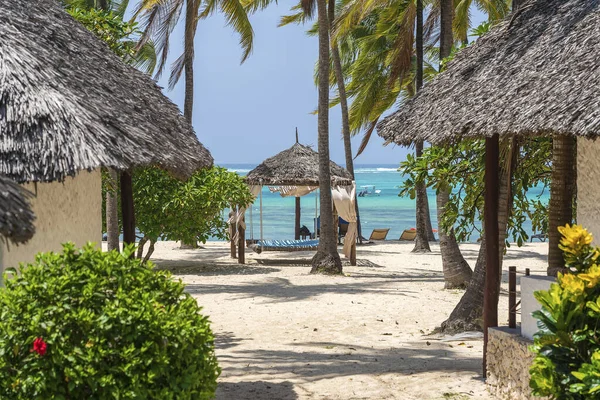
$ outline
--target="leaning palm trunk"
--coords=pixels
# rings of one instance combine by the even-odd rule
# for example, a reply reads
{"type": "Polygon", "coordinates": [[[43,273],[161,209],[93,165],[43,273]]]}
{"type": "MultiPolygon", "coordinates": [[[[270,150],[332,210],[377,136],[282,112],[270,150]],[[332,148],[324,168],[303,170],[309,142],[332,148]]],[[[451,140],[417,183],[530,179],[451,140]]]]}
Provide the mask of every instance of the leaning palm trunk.
{"type": "MultiPolygon", "coordinates": [[[[481,245],[472,278],[465,292],[457,305],[452,312],[447,320],[442,323],[439,329],[442,332],[451,334],[459,332],[476,330],[481,331],[483,326],[483,314],[484,292],[486,276],[486,246],[485,239],[482,239],[481,245]]],[[[499,232],[499,241],[500,265],[502,265],[502,261],[507,233],[508,220],[512,206],[511,201],[512,196],[510,188],[511,187],[512,175],[516,166],[516,160],[515,153],[519,150],[514,140],[510,150],[511,154],[507,158],[511,162],[502,164],[499,174],[500,174],[498,226],[499,232]]]]}
{"type": "Polygon", "coordinates": [[[551,179],[548,232],[549,242],[548,263],[547,274],[553,276],[564,269],[564,261],[561,250],[558,247],[561,237],[558,231],[558,227],[572,222],[573,216],[573,200],[575,195],[576,171],[576,139],[570,136],[556,135],[553,139],[552,174],[551,179]]]}
{"type": "MultiPolygon", "coordinates": [[[[445,289],[464,288],[471,282],[472,271],[459,249],[458,243],[452,229],[447,231],[439,224],[440,251],[442,256],[443,271],[445,284],[445,289]]],[[[446,188],[438,188],[437,203],[438,221],[442,221],[446,206],[449,202],[450,191],[446,188]]]]}
{"type": "Polygon", "coordinates": [[[319,30],[318,90],[319,94],[318,105],[318,142],[319,164],[319,179],[321,214],[321,233],[318,250],[312,260],[312,266],[311,273],[342,274],[342,266],[340,257],[337,251],[337,242],[334,230],[331,190],[328,120],[329,106],[329,54],[330,50],[329,35],[329,27],[326,0],[317,0],[317,7],[319,30]]]}
{"type": "MultiPolygon", "coordinates": [[[[346,168],[351,175],[353,179],[355,179],[351,141],[351,134],[350,129],[348,105],[344,77],[339,50],[336,43],[332,41],[331,46],[331,52],[340,102],[342,121],[342,132],[345,156],[346,168]]],[[[335,0],[329,0],[328,15],[330,34],[332,29],[335,18],[335,0]]],[[[355,202],[357,221],[358,238],[361,242],[362,235],[359,209],[358,204],[358,198],[355,194],[355,202]]]]}
{"type": "MultiPolygon", "coordinates": [[[[442,256],[444,274],[444,278],[446,283],[445,288],[466,287],[471,279],[467,279],[470,269],[463,257],[458,246],[456,239],[452,231],[447,232],[442,228],[441,223],[445,207],[449,199],[450,194],[449,189],[443,188],[439,188],[437,195],[438,231],[440,242],[440,249],[442,256]]],[[[440,7],[440,60],[442,60],[450,55],[453,42],[453,37],[452,22],[454,13],[453,0],[441,0],[440,7]]]]}
{"type": "Polygon", "coordinates": [[[107,247],[108,251],[119,250],[119,235],[118,204],[117,195],[119,178],[117,171],[108,168],[108,179],[110,180],[106,194],[106,220],[107,242],[107,247]]]}

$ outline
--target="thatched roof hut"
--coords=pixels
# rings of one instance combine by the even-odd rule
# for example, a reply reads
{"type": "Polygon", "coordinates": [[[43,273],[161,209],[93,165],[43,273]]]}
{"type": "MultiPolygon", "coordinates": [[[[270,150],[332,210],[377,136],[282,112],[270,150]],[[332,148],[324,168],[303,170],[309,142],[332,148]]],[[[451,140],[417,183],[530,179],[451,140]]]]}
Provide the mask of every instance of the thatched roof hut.
{"type": "MultiPolygon", "coordinates": [[[[273,157],[269,158],[248,173],[246,180],[248,184],[253,185],[294,186],[319,186],[319,172],[318,153],[308,146],[296,143],[292,147],[279,153],[273,157]]],[[[353,180],[351,175],[347,170],[330,160],[331,182],[332,186],[342,186],[351,185],[353,180]]]]}
{"type": "Polygon", "coordinates": [[[31,210],[27,199],[31,194],[9,179],[0,176],[0,235],[14,243],[21,243],[26,241],[32,237],[35,231],[33,223],[35,216],[31,210]]]}
{"type": "Polygon", "coordinates": [[[518,134],[533,135],[561,134],[594,137],[600,135],[600,0],[529,0],[514,14],[476,42],[458,53],[445,72],[441,73],[414,98],[402,106],[399,111],[391,115],[377,125],[378,133],[388,143],[407,144],[420,139],[434,143],[457,140],[463,137],[490,137],[495,134],[502,136],[518,134]]]}
{"type": "Polygon", "coordinates": [[[18,182],[36,181],[41,182],[61,180],[82,170],[90,170],[101,166],[124,170],[143,165],[157,165],[180,177],[187,177],[198,168],[212,165],[213,160],[209,152],[198,141],[190,124],[185,121],[178,108],[163,95],[159,87],[148,76],[125,64],[102,42],[67,14],[55,0],[18,1],[0,0],[0,110],[0,173],[18,182]]]}

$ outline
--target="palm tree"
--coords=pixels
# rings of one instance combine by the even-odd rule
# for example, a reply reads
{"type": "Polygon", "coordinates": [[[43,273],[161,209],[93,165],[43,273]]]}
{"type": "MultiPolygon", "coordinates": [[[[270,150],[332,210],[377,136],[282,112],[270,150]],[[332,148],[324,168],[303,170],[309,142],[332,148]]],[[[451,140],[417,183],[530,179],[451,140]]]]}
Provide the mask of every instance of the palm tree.
{"type": "Polygon", "coordinates": [[[316,0],[318,21],[319,43],[318,114],[318,137],[320,196],[321,212],[321,235],[318,249],[312,260],[312,266],[311,273],[342,274],[342,265],[337,249],[337,242],[334,227],[331,193],[330,160],[329,147],[329,133],[328,129],[329,119],[329,71],[330,63],[329,58],[330,52],[329,25],[326,0],[316,0]]]}
{"type": "Polygon", "coordinates": [[[557,227],[572,223],[573,217],[573,204],[576,191],[576,160],[576,148],[577,144],[576,139],[568,136],[556,135],[552,138],[553,147],[552,156],[552,172],[550,196],[548,228],[549,247],[547,272],[549,276],[554,276],[565,268],[562,252],[558,247],[561,237],[557,227]]]}
{"type": "MultiPolygon", "coordinates": [[[[431,252],[428,235],[427,218],[430,221],[426,186],[424,182],[418,182],[416,185],[416,231],[415,246],[412,251],[414,253],[422,253],[431,252]]],[[[416,71],[416,89],[418,93],[421,90],[423,85],[424,39],[423,34],[423,0],[417,0],[416,11],[416,56],[417,60],[416,71]]],[[[420,141],[415,144],[415,154],[417,158],[422,157],[423,143],[424,142],[420,141]]],[[[429,231],[433,233],[430,227],[429,231]]]]}
{"type": "MultiPolygon", "coordinates": [[[[194,42],[198,20],[208,17],[219,9],[225,15],[227,22],[240,36],[240,44],[243,50],[242,63],[246,60],[252,50],[254,33],[244,6],[239,0],[208,0],[203,4],[201,0],[141,0],[135,13],[136,16],[141,14],[143,18],[142,26],[144,30],[139,46],[143,46],[148,40],[152,39],[159,55],[159,61],[156,75],[157,79],[162,73],[168,57],[171,33],[177,24],[184,6],[185,10],[184,48],[183,53],[172,65],[169,81],[169,89],[173,89],[178,82],[183,72],[185,71],[184,116],[189,123],[193,123],[194,81],[193,63],[194,59],[194,42]],[[204,9],[200,8],[204,4],[204,9]]],[[[181,243],[182,248],[196,247],[197,243],[181,243]]],[[[130,185],[130,178],[125,184],[130,185]]]]}
{"type": "MultiPolygon", "coordinates": [[[[472,275],[472,271],[463,256],[459,248],[458,243],[452,231],[447,232],[440,223],[438,229],[440,248],[441,252],[445,285],[446,289],[457,288],[464,288],[469,284],[472,275]]],[[[454,41],[452,23],[454,11],[453,4],[453,0],[441,0],[440,5],[440,61],[450,56],[454,41]]],[[[442,221],[444,217],[444,213],[449,200],[451,188],[443,185],[438,188],[437,199],[437,205],[438,221],[442,221]]]]}

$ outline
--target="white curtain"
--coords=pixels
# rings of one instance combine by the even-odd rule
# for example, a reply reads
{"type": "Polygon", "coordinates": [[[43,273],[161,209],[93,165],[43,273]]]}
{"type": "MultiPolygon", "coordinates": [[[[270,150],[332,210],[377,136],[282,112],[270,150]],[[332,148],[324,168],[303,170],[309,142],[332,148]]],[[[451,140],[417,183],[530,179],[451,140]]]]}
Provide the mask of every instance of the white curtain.
{"type": "Polygon", "coordinates": [[[249,188],[253,197],[252,203],[245,207],[240,206],[237,210],[231,209],[230,216],[227,222],[229,224],[236,224],[237,228],[234,236],[232,241],[237,244],[238,240],[238,234],[239,228],[246,230],[246,224],[244,218],[245,213],[248,206],[251,207],[261,190],[263,186],[257,185],[249,185],[249,188]]]}
{"type": "Polygon", "coordinates": [[[358,233],[357,230],[357,221],[355,203],[356,186],[354,181],[351,186],[342,187],[338,186],[332,188],[332,197],[337,211],[340,217],[349,223],[348,230],[344,239],[344,247],[343,249],[344,255],[350,259],[352,246],[356,241],[358,233]]]}

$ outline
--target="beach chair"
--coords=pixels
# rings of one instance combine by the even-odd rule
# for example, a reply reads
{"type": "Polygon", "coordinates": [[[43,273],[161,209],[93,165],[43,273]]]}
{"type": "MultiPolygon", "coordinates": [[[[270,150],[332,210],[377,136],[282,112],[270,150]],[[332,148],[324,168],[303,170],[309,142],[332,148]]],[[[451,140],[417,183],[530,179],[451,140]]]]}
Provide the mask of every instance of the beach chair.
{"type": "Polygon", "coordinates": [[[405,229],[402,233],[399,239],[401,241],[414,241],[416,237],[416,233],[417,233],[416,229],[412,228],[410,229],[405,229]]]}
{"type": "Polygon", "coordinates": [[[369,241],[374,240],[385,240],[390,229],[391,228],[384,228],[382,229],[374,229],[371,234],[369,238],[369,241]]]}
{"type": "Polygon", "coordinates": [[[537,239],[543,242],[547,239],[547,234],[545,233],[538,233],[540,234],[535,234],[531,236],[530,241],[531,242],[533,242],[533,239],[537,239]]]}

